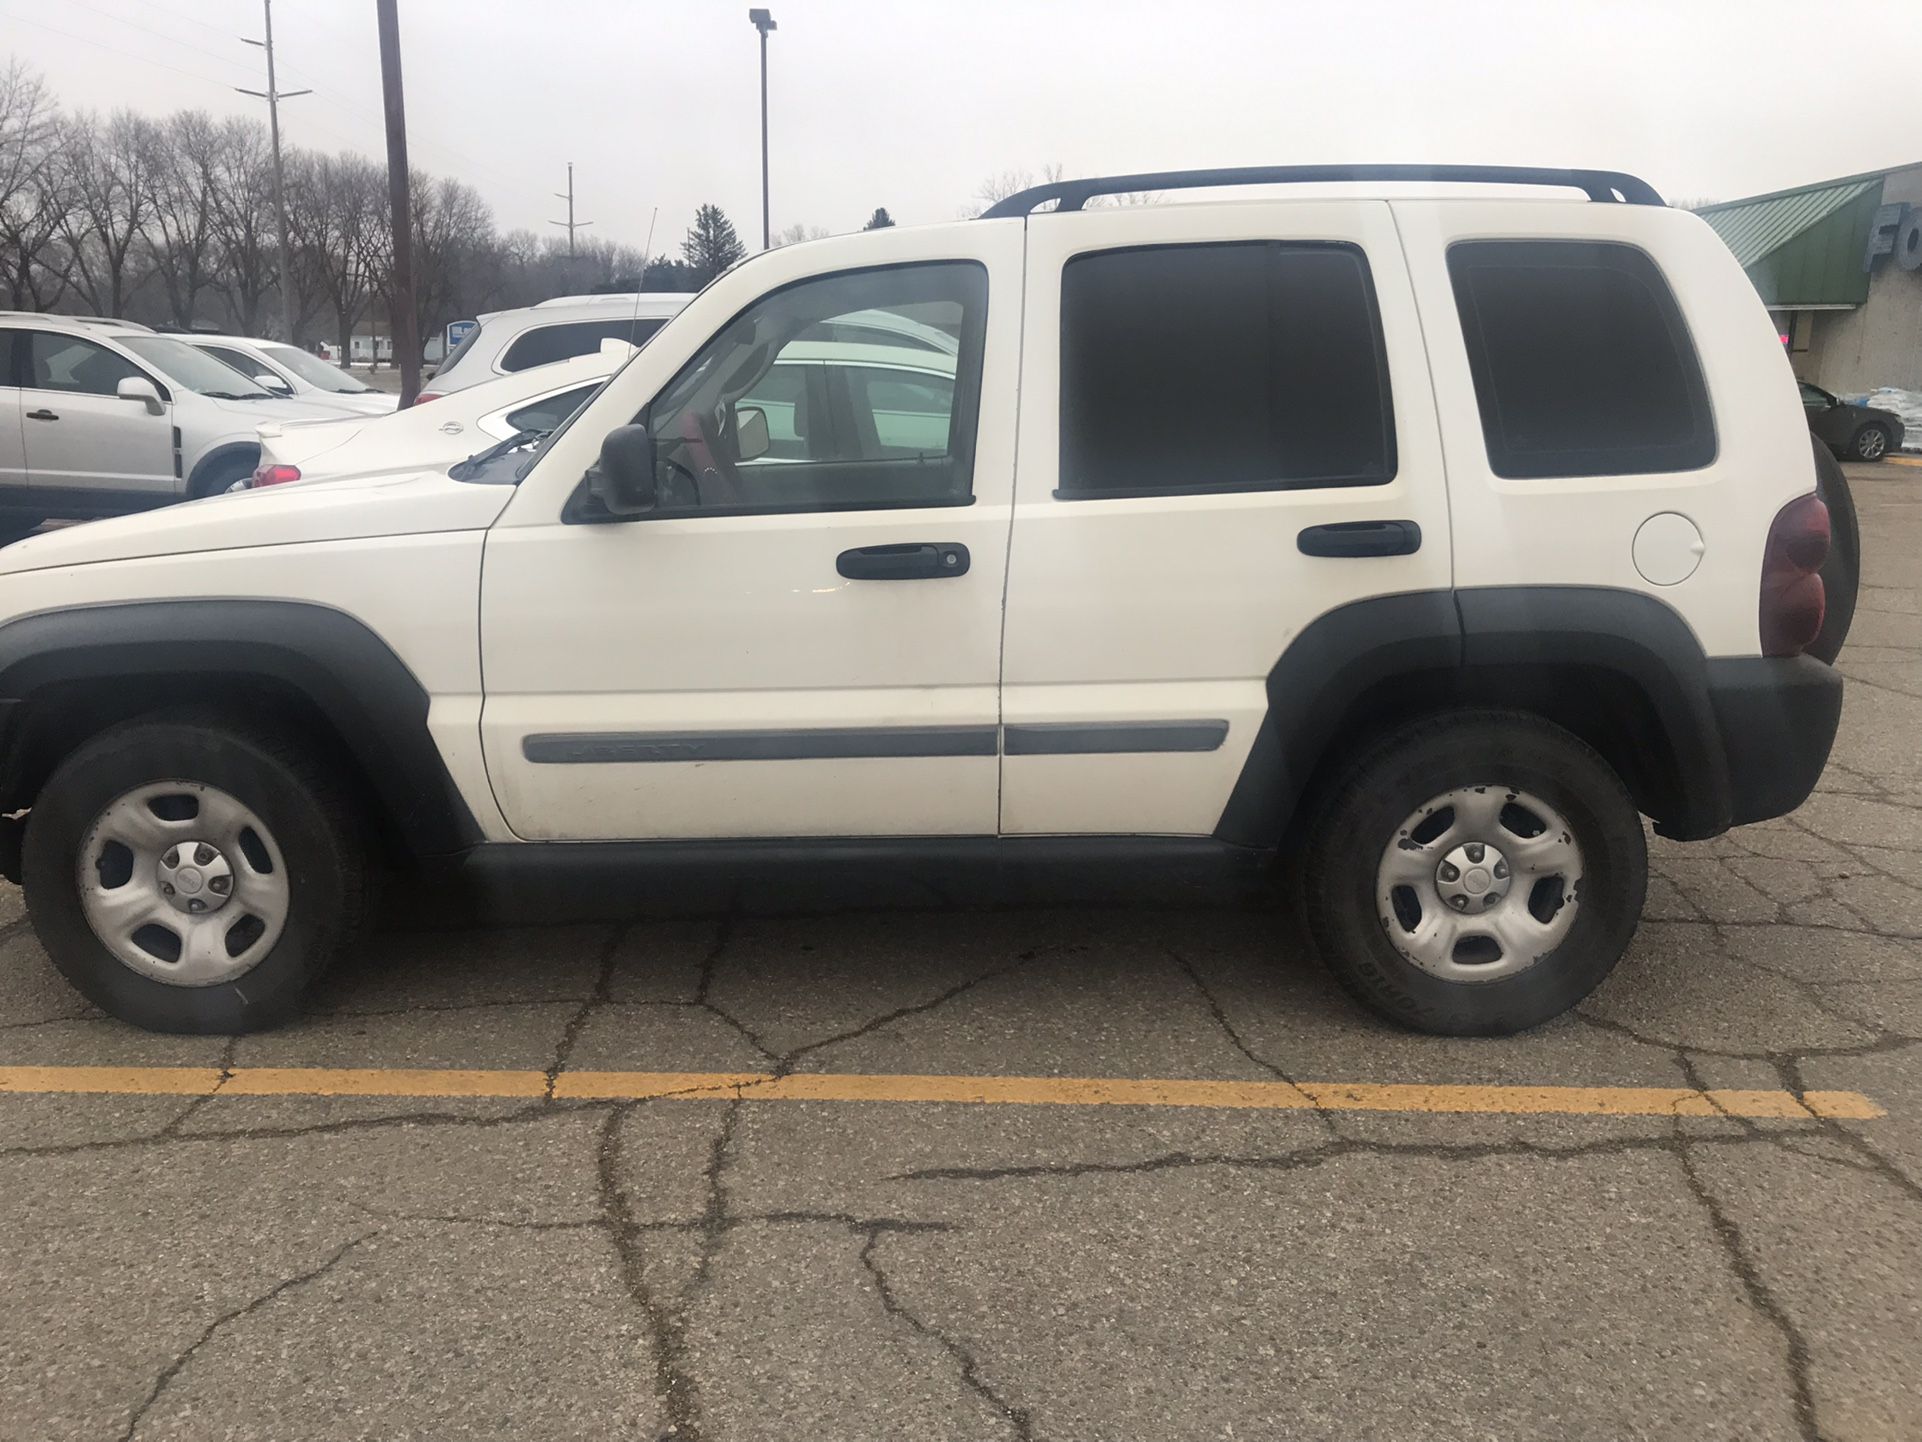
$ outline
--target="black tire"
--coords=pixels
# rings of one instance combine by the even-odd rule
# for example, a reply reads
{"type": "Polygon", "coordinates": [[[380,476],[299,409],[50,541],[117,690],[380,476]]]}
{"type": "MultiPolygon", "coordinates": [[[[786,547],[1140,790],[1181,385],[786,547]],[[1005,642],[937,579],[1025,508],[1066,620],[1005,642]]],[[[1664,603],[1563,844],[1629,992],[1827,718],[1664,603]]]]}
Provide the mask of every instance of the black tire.
{"type": "Polygon", "coordinates": [[[212,464],[194,476],[189,489],[189,499],[200,499],[226,492],[238,482],[250,479],[258,462],[251,462],[243,458],[230,458],[212,464]]]}
{"type": "Polygon", "coordinates": [[[1875,422],[1869,422],[1860,427],[1851,439],[1849,453],[1853,459],[1866,462],[1881,461],[1887,454],[1891,437],[1885,426],[1875,422]]]}
{"type": "Polygon", "coordinates": [[[1832,664],[1847,640],[1857,603],[1860,583],[1861,544],[1858,518],[1845,473],[1828,448],[1819,442],[1814,447],[1818,494],[1829,511],[1831,534],[1830,554],[1821,569],[1825,595],[1824,621],[1815,641],[1807,649],[1807,653],[1832,664]]]}
{"type": "Polygon", "coordinates": [[[332,773],[293,737],[281,734],[269,723],[182,712],[135,720],[112,728],[78,747],[46,782],[29,814],[23,846],[23,885],[32,926],[56,968],[89,1000],[116,1018],[151,1031],[229,1035],[273,1027],[296,1017],[308,992],[344,945],[357,935],[369,902],[368,865],[361,820],[332,773]],[[235,979],[208,986],[178,986],[143,975],[122,961],[96,936],[82,909],[77,874],[81,847],[94,820],[116,799],[139,786],[164,779],[197,782],[226,791],[256,814],[271,832],[285,861],[290,888],[282,935],[259,961],[235,979]]]}
{"type": "Polygon", "coordinates": [[[1640,817],[1616,773],[1591,748],[1561,728],[1520,712],[1454,712],[1405,725],[1359,751],[1339,775],[1312,829],[1305,879],[1308,922],[1322,956],[1340,984],[1363,1005],[1411,1029],[1446,1035],[1504,1035],[1521,1031],[1559,1015],[1585,998],[1613,969],[1635,933],[1646,890],[1646,847],[1640,817]],[[1387,846],[1400,844],[1404,822],[1427,802],[1451,790],[1483,786],[1513,788],[1557,808],[1582,852],[1582,872],[1571,898],[1581,906],[1558,945],[1518,972],[1489,981],[1456,981],[1425,970],[1403,955],[1377,905],[1377,873],[1387,846]]]}

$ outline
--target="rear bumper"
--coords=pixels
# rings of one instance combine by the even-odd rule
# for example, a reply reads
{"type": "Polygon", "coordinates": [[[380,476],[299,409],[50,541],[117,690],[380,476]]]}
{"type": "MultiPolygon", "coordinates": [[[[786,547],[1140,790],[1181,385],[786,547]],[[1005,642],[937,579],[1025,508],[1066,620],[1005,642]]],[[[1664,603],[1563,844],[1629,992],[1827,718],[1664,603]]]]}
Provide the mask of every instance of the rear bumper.
{"type": "Polygon", "coordinates": [[[1812,791],[1826,763],[1838,728],[1844,683],[1840,673],[1813,657],[1787,658],[1724,658],[1705,661],[1704,676],[1725,762],[1730,825],[1746,824],[1785,815],[1800,806],[1812,791]]]}

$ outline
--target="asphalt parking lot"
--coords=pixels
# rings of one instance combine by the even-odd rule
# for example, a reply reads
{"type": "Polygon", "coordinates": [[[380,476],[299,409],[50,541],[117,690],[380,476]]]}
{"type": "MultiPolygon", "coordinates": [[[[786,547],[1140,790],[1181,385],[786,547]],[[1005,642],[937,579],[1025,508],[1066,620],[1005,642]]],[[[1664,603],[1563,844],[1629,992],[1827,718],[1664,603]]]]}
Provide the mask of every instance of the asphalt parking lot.
{"type": "Polygon", "coordinates": [[[1393,1032],[1347,1003],[1269,905],[1166,900],[952,909],[897,894],[828,907],[749,896],[727,913],[532,930],[390,929],[334,978],[306,1024],[238,1042],[146,1036],[90,1012],[51,972],[6,887],[0,913],[0,1439],[665,1438],[1464,1438],[1899,1439],[1922,1433],[1922,467],[1854,466],[1868,585],[1842,665],[1851,680],[1842,734],[1820,791],[1797,816],[1692,847],[1657,842],[1646,921],[1619,973],[1572,1017],[1511,1041],[1442,1041],[1393,1032]]]}

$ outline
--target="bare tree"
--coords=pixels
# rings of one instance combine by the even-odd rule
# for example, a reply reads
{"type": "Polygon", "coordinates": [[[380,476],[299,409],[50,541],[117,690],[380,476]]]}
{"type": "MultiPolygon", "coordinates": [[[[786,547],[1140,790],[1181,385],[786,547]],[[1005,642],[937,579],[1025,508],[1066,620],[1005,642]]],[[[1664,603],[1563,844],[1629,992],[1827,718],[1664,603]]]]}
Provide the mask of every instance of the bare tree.
{"type": "Polygon", "coordinates": [[[386,195],[384,172],[368,158],[347,152],[329,156],[296,152],[290,157],[288,169],[288,213],[296,286],[312,304],[296,306],[302,324],[319,308],[330,312],[341,356],[349,355],[354,326],[366,311],[376,280],[366,260],[376,231],[384,231],[382,218],[386,195]]]}
{"type": "Polygon", "coordinates": [[[772,236],[771,243],[772,249],[829,237],[833,233],[823,227],[794,223],[777,232],[772,236]]]}
{"type": "Polygon", "coordinates": [[[966,213],[976,217],[996,203],[1017,193],[1040,184],[1055,184],[1063,179],[1064,169],[1060,162],[1052,162],[1043,166],[1038,178],[1033,171],[1025,169],[1005,170],[984,180],[977,189],[975,199],[977,203],[966,213]]]}
{"type": "Polygon", "coordinates": [[[145,236],[173,324],[188,328],[193,324],[200,293],[210,285],[218,257],[215,214],[224,129],[204,111],[181,111],[168,118],[149,135],[154,152],[144,171],[149,191],[145,236]]]}
{"type": "Polygon", "coordinates": [[[64,168],[57,163],[61,128],[58,110],[39,75],[16,60],[0,71],[0,270],[11,306],[44,309],[56,304],[67,289],[72,252],[62,232],[67,207],[64,168]]]}
{"type": "MultiPolygon", "coordinates": [[[[489,287],[475,284],[474,271],[494,253],[495,233],[491,211],[479,194],[464,182],[417,173],[411,179],[413,242],[413,285],[423,344],[449,320],[466,317],[489,287]]],[[[369,235],[364,254],[375,289],[387,300],[392,311],[392,226],[375,226],[369,235]]]]}
{"type": "Polygon", "coordinates": [[[62,164],[67,174],[69,207],[62,223],[74,256],[73,285],[97,315],[122,316],[127,297],[140,278],[136,268],[144,263],[144,232],[152,197],[147,171],[156,150],[152,123],[129,111],[119,111],[104,123],[89,113],[70,118],[64,126],[62,164]]]}
{"type": "Polygon", "coordinates": [[[257,121],[233,117],[222,124],[217,154],[212,210],[214,233],[220,249],[220,267],[215,286],[225,299],[232,324],[241,334],[256,335],[275,282],[276,263],[269,150],[264,126],[257,121]]]}

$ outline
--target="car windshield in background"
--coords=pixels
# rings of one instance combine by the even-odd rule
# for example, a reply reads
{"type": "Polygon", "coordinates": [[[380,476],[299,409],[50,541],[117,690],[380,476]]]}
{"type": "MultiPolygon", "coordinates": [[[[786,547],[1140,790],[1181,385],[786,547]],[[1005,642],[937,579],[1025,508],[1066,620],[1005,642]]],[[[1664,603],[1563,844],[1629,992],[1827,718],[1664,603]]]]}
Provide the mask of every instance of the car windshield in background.
{"type": "Polygon", "coordinates": [[[171,380],[199,394],[219,399],[266,399],[270,395],[248,376],[193,345],[165,336],[118,336],[119,343],[160,370],[171,380]]]}
{"type": "Polygon", "coordinates": [[[263,344],[257,348],[276,364],[321,390],[339,394],[374,394],[376,390],[336,367],[297,347],[281,344],[263,344]]]}

